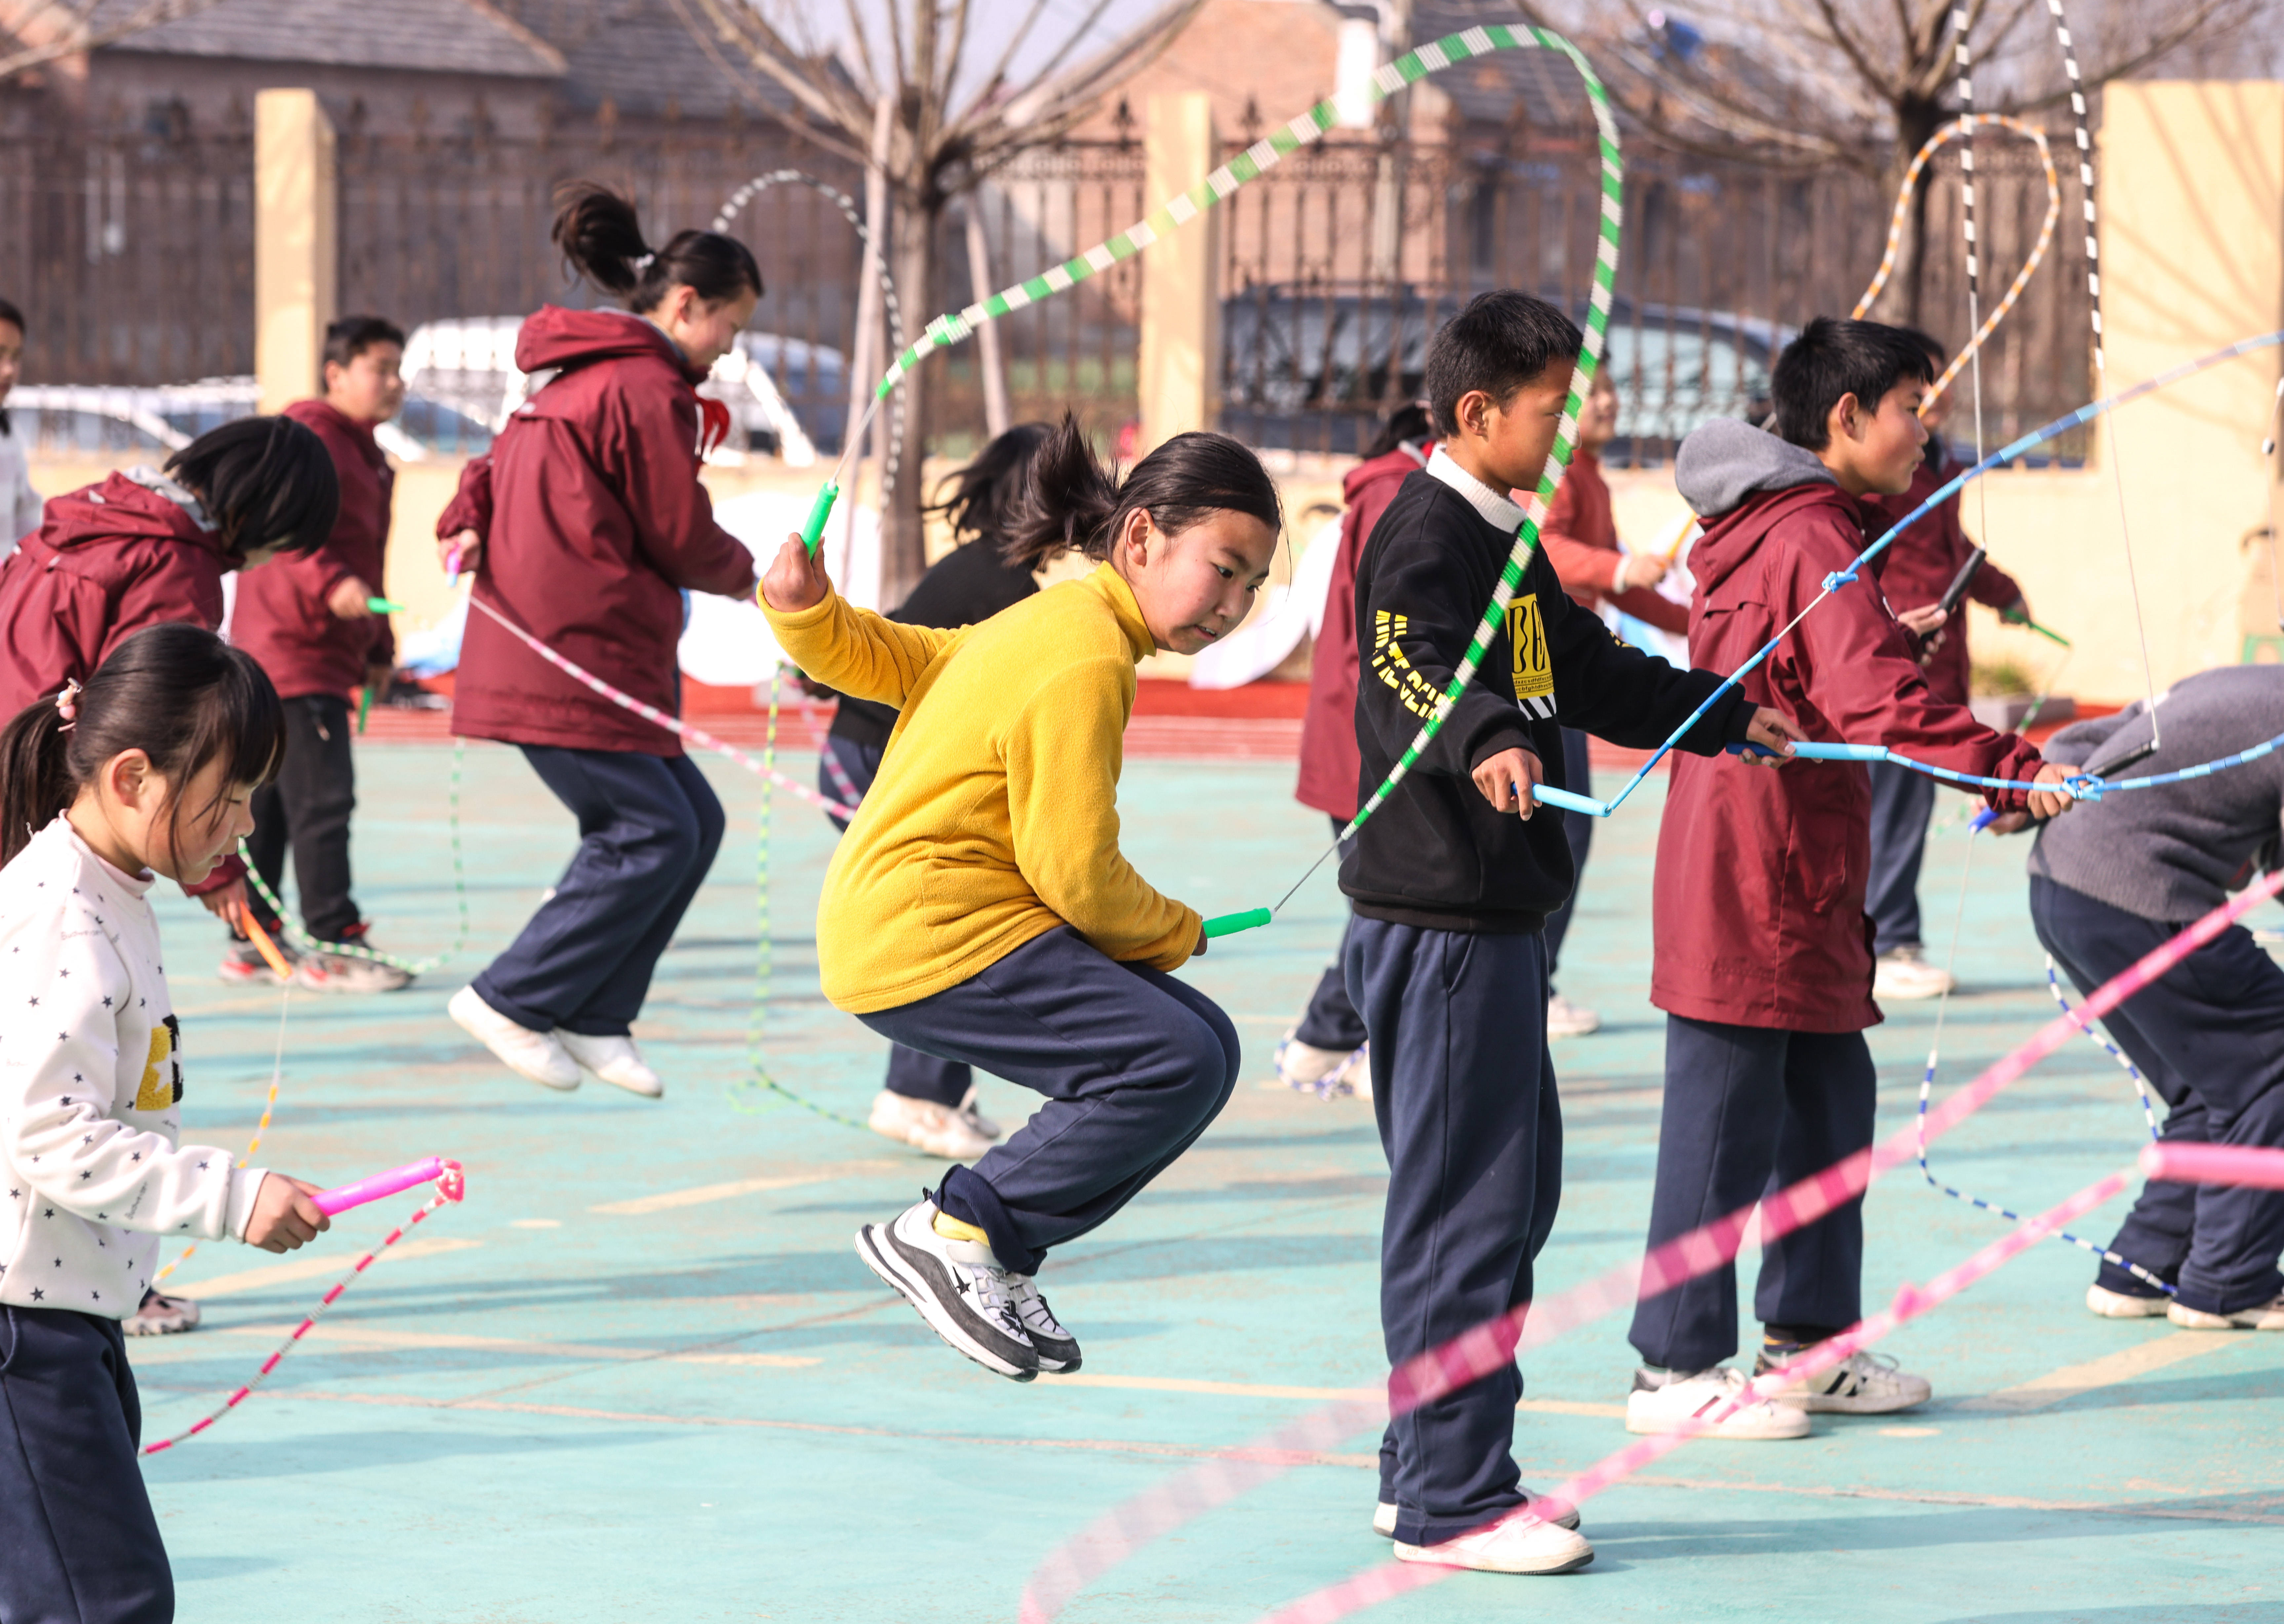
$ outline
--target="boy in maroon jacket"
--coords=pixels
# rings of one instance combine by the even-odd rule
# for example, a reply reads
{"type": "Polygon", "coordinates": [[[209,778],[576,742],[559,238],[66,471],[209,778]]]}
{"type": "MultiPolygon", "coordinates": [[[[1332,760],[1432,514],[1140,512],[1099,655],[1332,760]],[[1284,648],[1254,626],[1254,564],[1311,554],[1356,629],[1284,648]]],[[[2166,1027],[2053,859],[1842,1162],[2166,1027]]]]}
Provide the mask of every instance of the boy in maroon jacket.
{"type": "MultiPolygon", "coordinates": [[[[338,519],[324,544],[242,578],[232,610],[231,640],[254,655],[273,681],[284,703],[288,746],[278,773],[254,799],[254,832],[247,842],[258,873],[275,895],[282,887],[284,859],[290,841],[305,931],[318,944],[363,949],[368,927],[350,894],[349,829],[356,800],[350,732],[352,692],[359,688],[386,688],[395,653],[389,621],[369,606],[382,588],[394,477],[374,433],[402,407],[403,332],[380,317],[345,316],[328,326],[323,352],[323,395],[290,404],[284,414],[313,430],[332,457],[341,492],[338,519]]],[[[294,981],[314,991],[347,992],[396,991],[412,980],[407,972],[357,952],[315,951],[299,956],[294,981]]],[[[255,980],[267,971],[251,944],[235,934],[220,968],[225,980],[255,980]]],[[[267,932],[278,933],[281,922],[257,894],[248,906],[267,932]]]]}
{"type": "MultiPolygon", "coordinates": [[[[1871,789],[1860,766],[1832,763],[1770,773],[1676,754],[1655,866],[1654,1003],[1669,1013],[1663,1108],[1648,1245],[1654,1246],[1871,1145],[1876,1077],[1863,1030],[1878,1021],[1866,900],[1871,789]]],[[[1693,665],[1732,671],[1779,634],[1866,546],[1866,496],[1902,494],[1919,463],[1926,432],[1914,414],[1932,376],[1927,355],[1907,334],[1877,324],[1817,319],[1780,357],[1773,379],[1779,435],[1733,419],[1708,423],[1686,440],[1676,461],[1677,485],[1706,527],[1689,559],[1696,582],[1690,637],[1693,665]]],[[[2018,736],[1997,734],[1928,688],[1915,645],[1866,570],[1806,615],[1742,684],[1748,700],[1778,708],[1811,740],[1879,743],[1963,773],[2058,785],[2065,775],[2018,736]]],[[[1746,1378],[1723,1363],[1738,1352],[1737,1283],[1733,1264],[1639,1303],[1630,1337],[1645,1361],[1627,1403],[1630,1431],[1659,1433],[1732,1394],[1746,1378]]],[[[1756,1298],[1766,1367],[1860,1319],[1861,1198],[1766,1247],[1756,1298]]],[[[1712,1436],[1764,1440],[1806,1435],[1809,1412],[1884,1413],[1926,1401],[1930,1384],[1862,1354],[1821,1377],[1734,1412],[1712,1436]]],[[[1991,793],[1993,806],[2048,818],[2069,804],[2061,792],[1991,793]]]]}

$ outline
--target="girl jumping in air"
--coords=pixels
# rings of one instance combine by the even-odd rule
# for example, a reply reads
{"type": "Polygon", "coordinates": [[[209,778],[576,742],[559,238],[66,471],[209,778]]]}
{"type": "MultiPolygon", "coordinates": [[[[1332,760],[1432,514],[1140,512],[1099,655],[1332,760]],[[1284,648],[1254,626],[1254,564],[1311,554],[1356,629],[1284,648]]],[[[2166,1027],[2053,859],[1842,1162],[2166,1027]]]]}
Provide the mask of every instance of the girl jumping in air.
{"type": "Polygon", "coordinates": [[[950,630],[897,623],[846,604],[796,536],[780,552],[763,582],[763,605],[783,649],[813,678],[899,711],[878,776],[830,863],[816,932],[823,991],[878,1033],[923,1054],[984,1069],[1047,1097],[1026,1125],[891,1222],[861,1228],[858,1254],[957,1351],[1013,1380],[1079,1368],[1080,1347],[1051,1314],[1034,1278],[1048,1250],[1105,1222],[1196,1139],[1228,1100],[1240,1062],[1234,1027],[1213,1001],[1168,973],[1206,948],[1199,913],[1153,890],[1119,852],[1116,789],[1138,660],[1155,649],[1193,654],[1237,628],[1265,579],[1282,519],[1276,490],[1252,451],[1217,433],[1181,433],[1150,453],[1121,482],[1099,465],[1068,417],[1036,454],[1009,547],[1029,557],[1070,549],[1102,561],[1092,574],[1031,596],[981,624],[950,630]]]}

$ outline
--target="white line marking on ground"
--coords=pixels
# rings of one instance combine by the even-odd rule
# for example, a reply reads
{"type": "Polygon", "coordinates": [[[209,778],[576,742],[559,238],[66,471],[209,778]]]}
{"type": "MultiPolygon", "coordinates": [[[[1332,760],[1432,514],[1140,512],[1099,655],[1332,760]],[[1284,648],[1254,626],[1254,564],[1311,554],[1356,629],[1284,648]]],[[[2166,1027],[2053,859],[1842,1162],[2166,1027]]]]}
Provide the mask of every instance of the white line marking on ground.
{"type": "Polygon", "coordinates": [[[593,1206],[588,1211],[610,1215],[636,1215],[729,1199],[749,1194],[825,1183],[856,1175],[898,1170],[905,1165],[895,1159],[882,1159],[817,1167],[799,1174],[724,1182],[593,1206]]]}
{"type": "MultiPolygon", "coordinates": [[[[324,1342],[335,1352],[458,1350],[623,1362],[646,1362],[762,1368],[801,1368],[822,1362],[818,1357],[700,1350],[690,1352],[485,1337],[453,1333],[401,1331],[364,1326],[352,1323],[332,1322],[317,1325],[305,1339],[324,1342]]],[[[274,1338],[291,1333],[292,1325],[228,1326],[231,1333],[274,1338]]]]}
{"type": "MultiPolygon", "coordinates": [[[[355,1259],[335,1253],[328,1256],[303,1258],[184,1284],[178,1289],[180,1294],[197,1301],[324,1277],[337,1277],[346,1272],[355,1259]]],[[[377,1256],[376,1264],[464,1251],[482,1245],[481,1241],[454,1238],[429,1238],[405,1240],[377,1256]]]]}

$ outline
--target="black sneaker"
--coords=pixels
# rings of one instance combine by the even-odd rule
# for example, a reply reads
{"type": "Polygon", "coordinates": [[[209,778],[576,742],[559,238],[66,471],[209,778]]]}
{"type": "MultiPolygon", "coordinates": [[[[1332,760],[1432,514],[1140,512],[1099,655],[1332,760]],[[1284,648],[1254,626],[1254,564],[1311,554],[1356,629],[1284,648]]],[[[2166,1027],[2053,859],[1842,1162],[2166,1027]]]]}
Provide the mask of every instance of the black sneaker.
{"type": "Polygon", "coordinates": [[[949,1239],[934,1230],[935,1202],[923,1198],[887,1226],[863,1225],[855,1245],[866,1266],[911,1303],[932,1330],[957,1351],[989,1370],[1021,1383],[1034,1380],[1043,1362],[1015,1308],[1011,1277],[985,1243],[949,1239]]]}
{"type": "Polygon", "coordinates": [[[1079,1370],[1082,1361],[1081,1350],[1075,1338],[1056,1320],[1036,1284],[1035,1277],[1012,1273],[1006,1276],[1019,1320],[1036,1352],[1037,1369],[1044,1373],[1067,1374],[1079,1370]]]}

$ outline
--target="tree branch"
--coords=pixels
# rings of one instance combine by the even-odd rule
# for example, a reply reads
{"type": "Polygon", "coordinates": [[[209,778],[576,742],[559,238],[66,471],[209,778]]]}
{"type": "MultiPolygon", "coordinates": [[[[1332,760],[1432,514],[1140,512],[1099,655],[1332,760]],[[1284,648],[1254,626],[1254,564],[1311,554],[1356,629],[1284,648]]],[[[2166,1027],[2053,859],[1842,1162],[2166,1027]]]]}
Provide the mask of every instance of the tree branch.
{"type": "Polygon", "coordinates": [[[48,43],[0,57],[0,81],[54,60],[90,52],[157,27],[192,16],[216,4],[216,0],[152,0],[109,27],[90,31],[83,13],[78,14],[77,27],[48,43]]]}

